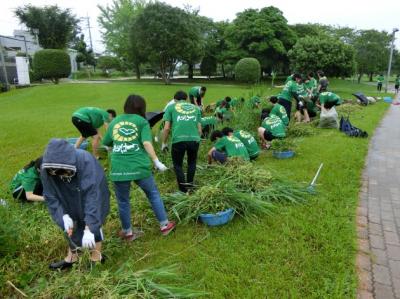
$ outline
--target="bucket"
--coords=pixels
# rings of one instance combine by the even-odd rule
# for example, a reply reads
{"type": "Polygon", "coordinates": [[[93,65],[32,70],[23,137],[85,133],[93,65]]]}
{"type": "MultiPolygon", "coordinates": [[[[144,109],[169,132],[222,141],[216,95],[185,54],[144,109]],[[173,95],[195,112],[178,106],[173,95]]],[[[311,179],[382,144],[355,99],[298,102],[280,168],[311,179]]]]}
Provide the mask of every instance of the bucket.
{"type": "Polygon", "coordinates": [[[200,214],[199,219],[204,223],[209,226],[218,226],[223,225],[227,223],[233,218],[234,214],[234,209],[230,208],[226,210],[215,214],[200,214]]]}
{"type": "Polygon", "coordinates": [[[388,103],[392,103],[392,101],[393,101],[391,97],[384,97],[384,102],[388,103]]]}
{"type": "Polygon", "coordinates": [[[292,151],[288,150],[290,151],[275,151],[273,152],[273,156],[278,159],[287,159],[293,157],[295,153],[296,152],[292,151]]]}

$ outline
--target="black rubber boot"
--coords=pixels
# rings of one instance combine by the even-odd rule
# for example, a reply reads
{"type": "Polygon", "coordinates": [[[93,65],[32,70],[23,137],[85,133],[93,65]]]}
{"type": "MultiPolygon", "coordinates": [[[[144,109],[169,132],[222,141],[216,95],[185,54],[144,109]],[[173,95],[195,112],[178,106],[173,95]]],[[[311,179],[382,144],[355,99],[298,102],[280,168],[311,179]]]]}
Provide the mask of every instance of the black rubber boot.
{"type": "Polygon", "coordinates": [[[66,262],[65,260],[61,260],[61,261],[56,262],[49,265],[49,268],[52,270],[58,270],[58,269],[62,270],[66,269],[71,268],[74,263],[72,262],[66,262]]]}

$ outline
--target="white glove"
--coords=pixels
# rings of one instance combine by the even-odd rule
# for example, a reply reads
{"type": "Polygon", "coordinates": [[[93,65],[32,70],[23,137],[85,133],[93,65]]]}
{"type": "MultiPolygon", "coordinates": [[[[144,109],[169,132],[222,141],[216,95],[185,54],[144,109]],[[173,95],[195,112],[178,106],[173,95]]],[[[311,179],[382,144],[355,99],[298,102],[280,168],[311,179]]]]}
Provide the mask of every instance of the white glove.
{"type": "Polygon", "coordinates": [[[85,229],[84,232],[82,240],[82,247],[85,248],[94,248],[95,246],[95,237],[94,235],[89,229],[85,229]]]}
{"type": "Polygon", "coordinates": [[[66,215],[63,215],[63,219],[64,227],[65,232],[68,232],[73,229],[73,221],[68,214],[64,214],[66,215]]]}
{"type": "Polygon", "coordinates": [[[168,151],[168,144],[162,143],[161,149],[164,153],[164,151],[168,151]]]}
{"type": "Polygon", "coordinates": [[[156,159],[153,161],[155,166],[158,170],[162,172],[167,170],[168,168],[161,162],[157,159],[156,159]]]}

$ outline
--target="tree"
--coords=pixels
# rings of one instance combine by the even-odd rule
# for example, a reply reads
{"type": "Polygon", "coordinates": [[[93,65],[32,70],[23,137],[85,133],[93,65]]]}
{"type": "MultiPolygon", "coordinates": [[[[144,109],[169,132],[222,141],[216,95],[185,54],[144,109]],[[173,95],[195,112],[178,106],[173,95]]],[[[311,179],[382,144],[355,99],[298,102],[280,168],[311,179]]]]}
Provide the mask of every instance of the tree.
{"type": "Polygon", "coordinates": [[[154,2],[146,6],[137,17],[132,28],[132,32],[137,42],[142,48],[148,59],[151,64],[158,65],[161,75],[165,83],[169,84],[169,74],[172,74],[178,61],[182,60],[187,56],[190,51],[190,46],[193,40],[199,40],[199,36],[195,20],[188,13],[181,9],[170,6],[164,3],[154,2]]]}
{"type": "Polygon", "coordinates": [[[112,5],[102,6],[98,6],[100,13],[98,21],[103,30],[102,33],[102,37],[105,43],[107,51],[119,57],[124,64],[134,67],[137,79],[140,79],[141,74],[140,65],[146,61],[146,56],[141,46],[134,35],[135,31],[131,29],[135,19],[146,5],[146,0],[113,0],[112,5]]]}
{"type": "Polygon", "coordinates": [[[109,56],[100,56],[97,62],[98,69],[99,68],[102,70],[104,74],[108,74],[108,71],[112,69],[116,69],[119,70],[120,68],[120,62],[118,58],[117,57],[109,56]]]}
{"type": "Polygon", "coordinates": [[[58,49],[46,49],[35,52],[33,60],[33,70],[35,74],[38,78],[50,79],[56,84],[58,84],[60,78],[68,77],[71,71],[70,57],[66,51],[58,49]]]}
{"type": "Polygon", "coordinates": [[[95,64],[95,60],[94,56],[93,51],[92,49],[88,49],[87,45],[84,39],[84,35],[82,33],[80,36],[75,38],[72,48],[78,51],[78,56],[77,54],[76,60],[78,64],[78,68],[80,68],[80,63],[84,63],[86,65],[90,65],[94,66],[95,64]]]}
{"type": "Polygon", "coordinates": [[[329,76],[349,76],[354,73],[355,63],[355,53],[353,47],[344,43],[338,39],[331,37],[321,35],[323,36],[307,36],[298,40],[292,49],[288,53],[292,69],[303,72],[314,71],[321,69],[329,76]]]}
{"type": "Polygon", "coordinates": [[[213,56],[206,56],[202,59],[200,67],[201,75],[210,77],[211,76],[215,74],[217,67],[217,62],[215,57],[213,56]]]}
{"type": "Polygon", "coordinates": [[[391,35],[384,31],[381,32],[376,30],[361,30],[356,33],[356,37],[354,41],[354,45],[356,52],[357,70],[359,75],[358,79],[359,83],[363,74],[368,74],[371,82],[373,79],[373,74],[385,70],[387,66],[390,50],[391,35]]]}
{"type": "Polygon", "coordinates": [[[290,26],[290,27],[296,34],[298,38],[303,38],[309,36],[314,36],[327,35],[328,33],[328,26],[319,24],[317,23],[308,23],[304,24],[295,24],[290,26]]]}
{"type": "Polygon", "coordinates": [[[20,23],[25,24],[29,29],[32,35],[34,34],[33,29],[38,29],[39,33],[38,37],[40,46],[46,49],[63,49],[67,47],[68,43],[72,41],[79,31],[80,29],[78,25],[79,21],[76,16],[71,13],[70,9],[60,9],[57,5],[41,7],[38,7],[30,5],[25,5],[25,6],[17,8],[14,12],[19,19],[20,23]]]}
{"type": "Polygon", "coordinates": [[[260,9],[262,10],[249,9],[237,14],[236,18],[228,29],[227,37],[228,37],[230,50],[236,55],[238,60],[242,57],[254,57],[258,59],[261,64],[262,70],[268,73],[273,69],[283,68],[288,64],[287,51],[292,48],[296,41],[296,35],[288,25],[287,21],[284,17],[282,12],[276,7],[270,6],[260,9]]]}

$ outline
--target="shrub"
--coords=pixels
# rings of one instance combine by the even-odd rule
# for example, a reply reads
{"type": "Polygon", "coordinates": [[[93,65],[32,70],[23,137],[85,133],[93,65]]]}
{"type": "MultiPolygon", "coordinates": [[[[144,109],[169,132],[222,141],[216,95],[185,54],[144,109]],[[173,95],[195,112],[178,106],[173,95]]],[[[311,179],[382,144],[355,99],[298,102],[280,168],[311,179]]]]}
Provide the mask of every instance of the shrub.
{"type": "Polygon", "coordinates": [[[256,83],[259,81],[261,73],[261,68],[260,64],[258,60],[254,58],[244,58],[240,60],[236,63],[235,70],[235,78],[236,80],[245,82],[250,83],[256,83]]]}
{"type": "Polygon", "coordinates": [[[57,49],[45,49],[39,51],[35,53],[33,61],[33,70],[36,78],[41,79],[50,79],[56,84],[58,83],[60,78],[64,78],[69,76],[71,69],[70,58],[67,52],[57,49]]]}

